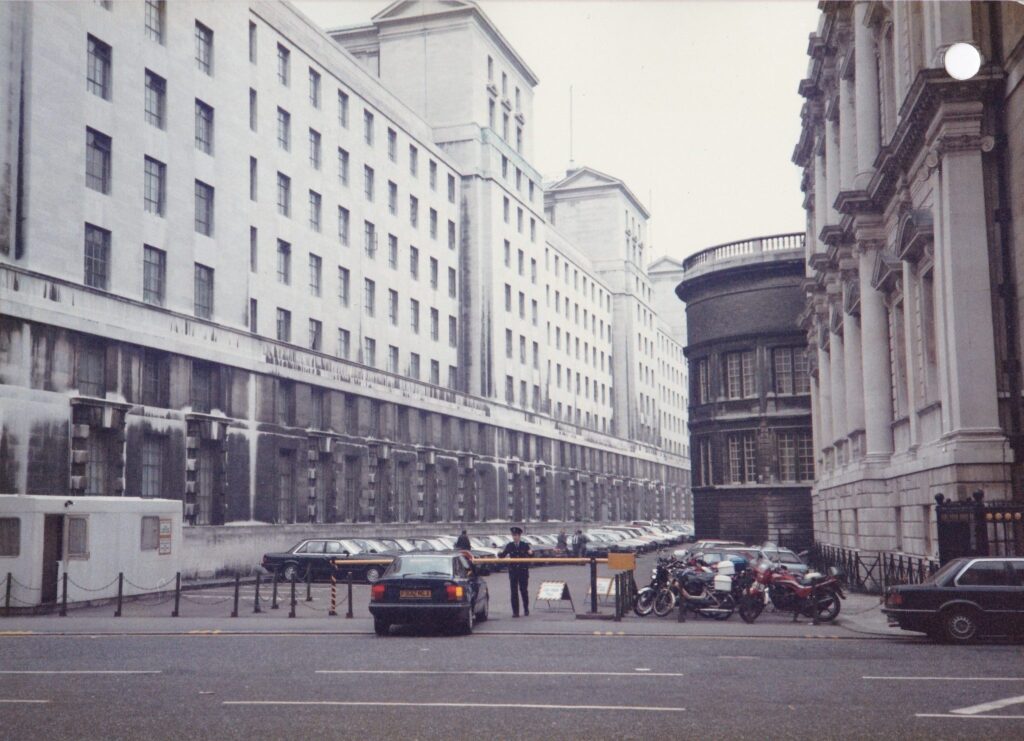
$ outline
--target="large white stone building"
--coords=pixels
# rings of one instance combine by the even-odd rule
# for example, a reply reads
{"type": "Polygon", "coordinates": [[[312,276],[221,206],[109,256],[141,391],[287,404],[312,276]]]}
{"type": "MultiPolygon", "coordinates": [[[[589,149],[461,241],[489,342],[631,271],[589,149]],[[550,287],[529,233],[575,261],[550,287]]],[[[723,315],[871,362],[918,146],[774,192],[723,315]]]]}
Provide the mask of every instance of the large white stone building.
{"type": "Polygon", "coordinates": [[[288,3],[139,2],[0,3],[0,490],[52,494],[133,494],[179,498],[196,525],[240,521],[391,522],[682,517],[690,508],[681,347],[661,329],[645,268],[646,210],[622,182],[585,167],[548,186],[530,163],[533,135],[532,92],[538,79],[474,2],[395,2],[362,27],[323,32],[288,3]]]}
{"type": "Polygon", "coordinates": [[[812,396],[817,478],[813,496],[817,542],[846,548],[934,557],[937,553],[935,495],[959,501],[980,488],[990,500],[1020,499],[1022,455],[1020,269],[1024,230],[1024,6],[1013,3],[824,2],[819,27],[810,37],[808,77],[799,86],[805,98],[802,133],[793,158],[804,172],[808,265],[806,327],[813,370],[812,396]],[[979,49],[983,63],[978,74],[966,80],[953,79],[942,66],[946,49],[962,41],[979,49]]]}

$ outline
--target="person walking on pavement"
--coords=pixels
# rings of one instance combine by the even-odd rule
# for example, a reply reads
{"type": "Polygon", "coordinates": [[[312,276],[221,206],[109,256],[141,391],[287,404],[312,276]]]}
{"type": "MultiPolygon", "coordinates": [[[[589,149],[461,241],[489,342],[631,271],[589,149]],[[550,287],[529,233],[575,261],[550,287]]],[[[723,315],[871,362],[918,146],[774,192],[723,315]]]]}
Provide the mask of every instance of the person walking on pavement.
{"type": "Polygon", "coordinates": [[[567,534],[564,528],[560,530],[560,531],[557,537],[557,541],[556,548],[559,553],[564,554],[568,554],[567,534]]]}
{"type": "Polygon", "coordinates": [[[463,529],[455,542],[455,549],[460,550],[470,550],[471,546],[469,538],[465,529],[463,529]]]}
{"type": "MultiPolygon", "coordinates": [[[[529,616],[529,596],[528,592],[529,564],[510,564],[508,569],[511,597],[511,604],[514,619],[519,617],[520,601],[520,596],[522,597],[524,616],[529,616]]],[[[505,546],[499,557],[524,558],[533,557],[533,552],[529,543],[521,539],[523,528],[514,525],[510,530],[513,540],[505,546]]]]}

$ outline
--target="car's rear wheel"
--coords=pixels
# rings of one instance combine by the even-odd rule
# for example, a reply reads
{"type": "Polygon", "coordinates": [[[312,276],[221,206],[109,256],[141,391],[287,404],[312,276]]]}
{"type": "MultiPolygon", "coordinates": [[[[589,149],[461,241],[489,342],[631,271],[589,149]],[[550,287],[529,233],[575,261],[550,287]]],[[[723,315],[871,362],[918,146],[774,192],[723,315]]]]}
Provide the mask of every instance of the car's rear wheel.
{"type": "Polygon", "coordinates": [[[374,627],[375,633],[379,636],[385,636],[389,635],[390,629],[390,623],[384,620],[375,617],[374,622],[374,627]]]}
{"type": "Polygon", "coordinates": [[[458,632],[464,635],[469,635],[472,633],[475,622],[475,614],[471,608],[467,610],[466,616],[458,623],[458,632]]]}
{"type": "Polygon", "coordinates": [[[367,569],[365,576],[367,582],[371,584],[377,582],[380,578],[382,573],[379,567],[373,566],[367,569]]]}
{"type": "Polygon", "coordinates": [[[287,563],[284,567],[281,573],[284,581],[289,582],[294,578],[298,579],[298,565],[294,563],[287,563]]]}
{"type": "Polygon", "coordinates": [[[973,642],[977,636],[979,626],[976,612],[967,608],[953,608],[944,615],[945,637],[952,642],[964,644],[973,642]]]}
{"type": "Polygon", "coordinates": [[[477,613],[476,618],[476,622],[482,622],[487,620],[489,616],[489,595],[484,604],[483,609],[477,613]]]}

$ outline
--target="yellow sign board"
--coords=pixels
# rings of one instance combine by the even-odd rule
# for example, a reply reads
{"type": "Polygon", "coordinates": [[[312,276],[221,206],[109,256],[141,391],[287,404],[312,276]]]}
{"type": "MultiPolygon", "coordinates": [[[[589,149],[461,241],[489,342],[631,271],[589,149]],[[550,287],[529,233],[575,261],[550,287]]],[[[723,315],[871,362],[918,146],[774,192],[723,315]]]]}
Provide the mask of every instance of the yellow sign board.
{"type": "Polygon", "coordinates": [[[607,566],[610,570],[619,571],[631,571],[635,570],[636,564],[636,557],[634,553],[613,553],[608,554],[607,566]]]}

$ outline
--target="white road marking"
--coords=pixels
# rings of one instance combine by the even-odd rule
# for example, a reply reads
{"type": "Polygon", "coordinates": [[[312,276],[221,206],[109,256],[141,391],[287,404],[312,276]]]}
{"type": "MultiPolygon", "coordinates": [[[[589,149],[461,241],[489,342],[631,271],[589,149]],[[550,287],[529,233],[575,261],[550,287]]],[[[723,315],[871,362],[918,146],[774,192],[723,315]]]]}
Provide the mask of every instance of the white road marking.
{"type": "Polygon", "coordinates": [[[46,704],[52,702],[48,700],[18,699],[0,699],[0,703],[5,704],[46,704]]]}
{"type": "Polygon", "coordinates": [[[683,673],[657,673],[646,670],[641,674],[634,672],[582,672],[560,671],[531,671],[455,670],[361,670],[355,669],[343,670],[316,670],[316,674],[358,674],[381,675],[482,675],[505,676],[613,676],[646,677],[684,677],[683,673]]]}
{"type": "Polygon", "coordinates": [[[931,713],[917,713],[914,717],[923,718],[950,718],[976,720],[1007,719],[1024,720],[1024,715],[963,715],[953,714],[931,713]]]}
{"type": "Polygon", "coordinates": [[[1024,696],[1016,696],[993,701],[963,708],[951,710],[950,712],[957,715],[975,715],[993,710],[997,710],[1007,706],[1024,703],[1024,696]]]}
{"type": "Polygon", "coordinates": [[[127,675],[150,674],[161,674],[162,670],[0,670],[0,675],[59,675],[63,674],[70,675],[127,675]]]}
{"type": "Polygon", "coordinates": [[[664,712],[674,713],[687,711],[681,707],[596,705],[525,704],[521,703],[470,703],[448,702],[429,703],[415,702],[348,701],[242,701],[224,701],[222,705],[273,706],[335,706],[402,707],[423,708],[427,707],[438,708],[473,708],[559,710],[664,712]]]}
{"type": "Polygon", "coordinates": [[[634,672],[649,672],[652,670],[649,668],[643,667],[642,667],[635,668],[634,672]]]}
{"type": "Polygon", "coordinates": [[[955,677],[933,676],[862,676],[862,680],[882,680],[905,681],[994,681],[1001,682],[1024,681],[1024,677],[955,677]]]}

